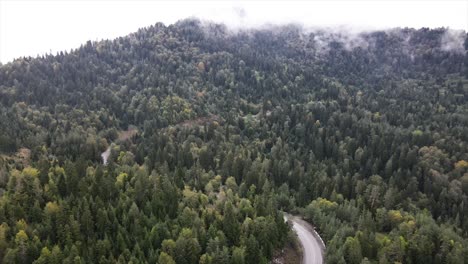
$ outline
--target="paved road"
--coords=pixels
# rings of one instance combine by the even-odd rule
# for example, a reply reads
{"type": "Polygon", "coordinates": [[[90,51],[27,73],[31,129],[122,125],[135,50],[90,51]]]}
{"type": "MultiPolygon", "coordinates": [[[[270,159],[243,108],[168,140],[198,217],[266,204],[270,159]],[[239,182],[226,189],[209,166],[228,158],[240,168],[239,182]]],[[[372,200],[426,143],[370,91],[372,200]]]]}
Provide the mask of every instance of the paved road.
{"type": "Polygon", "coordinates": [[[323,264],[323,252],[324,246],[323,242],[311,225],[304,221],[296,217],[287,216],[288,218],[293,224],[293,228],[296,232],[301,243],[303,248],[303,264],[323,264]]]}
{"type": "Polygon", "coordinates": [[[106,151],[101,154],[101,155],[103,162],[104,165],[107,165],[108,159],[110,155],[111,149],[110,145],[106,150],[106,151]]]}

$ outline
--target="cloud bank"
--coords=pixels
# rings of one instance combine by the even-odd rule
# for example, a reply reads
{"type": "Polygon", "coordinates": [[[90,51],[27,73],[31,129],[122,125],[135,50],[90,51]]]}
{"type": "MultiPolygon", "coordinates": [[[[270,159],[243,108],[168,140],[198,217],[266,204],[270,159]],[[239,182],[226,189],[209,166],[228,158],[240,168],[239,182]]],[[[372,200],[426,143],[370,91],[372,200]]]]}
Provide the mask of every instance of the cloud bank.
{"type": "MultiPolygon", "coordinates": [[[[266,24],[281,25],[292,23],[299,24],[305,27],[336,27],[340,25],[349,25],[353,28],[364,29],[384,29],[392,27],[431,27],[429,28],[446,27],[468,30],[467,1],[384,1],[276,1],[196,1],[130,1],[126,0],[114,1],[58,1],[24,0],[18,1],[0,0],[0,62],[5,63],[17,57],[42,55],[76,48],[88,40],[112,39],[135,31],[139,28],[162,22],[167,25],[188,17],[195,17],[225,24],[232,29],[259,27],[266,24]]],[[[362,44],[356,34],[345,34],[343,38],[351,38],[344,41],[349,49],[362,44]]],[[[453,36],[449,35],[446,43],[452,43],[453,36]]]]}

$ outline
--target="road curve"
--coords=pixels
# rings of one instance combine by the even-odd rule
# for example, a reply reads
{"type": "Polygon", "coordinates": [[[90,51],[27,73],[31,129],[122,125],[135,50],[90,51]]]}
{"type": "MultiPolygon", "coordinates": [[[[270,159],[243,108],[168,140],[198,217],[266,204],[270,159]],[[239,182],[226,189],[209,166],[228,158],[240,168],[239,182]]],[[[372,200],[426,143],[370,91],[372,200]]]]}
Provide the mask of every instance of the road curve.
{"type": "Polygon", "coordinates": [[[297,217],[288,216],[287,218],[293,223],[293,228],[297,234],[303,248],[303,259],[302,264],[323,264],[323,250],[325,246],[322,240],[319,236],[315,231],[311,225],[297,217]]]}

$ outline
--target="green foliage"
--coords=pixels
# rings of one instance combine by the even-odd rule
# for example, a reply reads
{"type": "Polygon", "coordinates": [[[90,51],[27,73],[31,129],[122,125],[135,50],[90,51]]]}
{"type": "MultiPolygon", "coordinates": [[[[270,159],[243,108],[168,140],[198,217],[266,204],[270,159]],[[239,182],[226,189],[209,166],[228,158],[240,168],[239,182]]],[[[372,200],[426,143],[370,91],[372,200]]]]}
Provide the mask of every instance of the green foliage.
{"type": "Polygon", "coordinates": [[[171,256],[164,252],[161,252],[161,253],[158,259],[158,263],[161,264],[174,264],[176,263],[171,256]]]}
{"type": "Polygon", "coordinates": [[[185,20],[169,26],[158,23],[125,37],[97,42],[90,41],[73,51],[35,58],[21,58],[0,67],[0,263],[268,263],[275,251],[283,247],[289,230],[279,210],[300,212],[315,226],[326,242],[326,263],[463,263],[468,257],[468,154],[467,89],[466,54],[441,49],[440,44],[447,29],[398,29],[360,33],[356,42],[325,30],[309,32],[290,26],[233,33],[221,25],[205,24],[195,20],[185,20]],[[101,154],[108,149],[109,158],[104,166],[101,154]]]}

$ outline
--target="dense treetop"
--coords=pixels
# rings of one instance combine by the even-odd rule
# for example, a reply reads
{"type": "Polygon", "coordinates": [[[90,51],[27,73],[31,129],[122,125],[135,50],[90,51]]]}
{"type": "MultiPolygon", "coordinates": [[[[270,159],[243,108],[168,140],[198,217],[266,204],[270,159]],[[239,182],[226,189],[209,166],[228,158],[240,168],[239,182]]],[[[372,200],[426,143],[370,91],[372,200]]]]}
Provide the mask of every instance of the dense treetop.
{"type": "Polygon", "coordinates": [[[468,249],[468,34],[447,29],[394,29],[353,34],[332,29],[306,29],[293,25],[234,31],[224,26],[192,20],[183,20],[168,26],[159,23],[118,39],[86,43],[76,50],[34,58],[21,58],[0,66],[0,256],[4,263],[257,263],[266,263],[288,240],[288,227],[283,221],[281,210],[298,213],[317,226],[327,245],[326,263],[467,263],[468,249]],[[100,154],[110,148],[109,162],[103,166],[100,154]]]}

